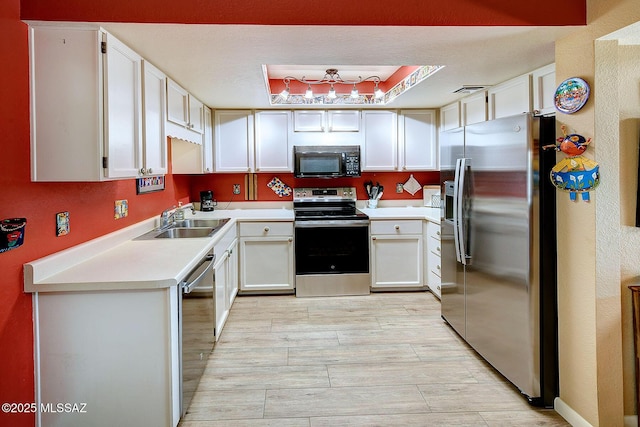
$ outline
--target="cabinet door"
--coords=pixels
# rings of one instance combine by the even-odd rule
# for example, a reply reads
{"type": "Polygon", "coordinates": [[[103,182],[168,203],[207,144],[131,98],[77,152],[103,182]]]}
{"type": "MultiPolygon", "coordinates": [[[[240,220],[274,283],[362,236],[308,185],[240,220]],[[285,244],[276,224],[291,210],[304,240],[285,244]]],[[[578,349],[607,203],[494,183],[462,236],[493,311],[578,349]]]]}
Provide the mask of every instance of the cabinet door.
{"type": "Polygon", "coordinates": [[[165,82],[166,76],[159,70],[148,62],[143,61],[143,106],[145,114],[144,117],[144,163],[142,171],[142,175],[155,175],[167,173],[167,143],[164,126],[165,124],[165,82]]]}
{"type": "Polygon", "coordinates": [[[293,172],[292,161],[293,154],[291,124],[291,111],[257,111],[255,117],[255,140],[256,172],[265,172],[269,171],[278,172],[293,172]]]}
{"type": "Polygon", "coordinates": [[[541,114],[549,114],[555,112],[555,93],[556,89],[555,76],[555,64],[551,64],[534,71],[532,75],[533,111],[537,111],[541,114]]]}
{"type": "Polygon", "coordinates": [[[531,111],[531,92],[530,75],[526,74],[491,88],[488,91],[489,120],[506,117],[531,111]]]}
{"type": "Polygon", "coordinates": [[[401,112],[399,125],[400,151],[400,163],[403,170],[413,171],[432,170],[438,170],[438,149],[435,119],[436,115],[434,110],[405,110],[401,112]]]}
{"type": "Polygon", "coordinates": [[[348,111],[338,111],[328,110],[328,132],[358,132],[360,129],[360,112],[356,110],[348,111]]]}
{"type": "Polygon", "coordinates": [[[446,106],[445,106],[440,109],[440,131],[443,131],[457,128],[461,126],[460,107],[460,102],[455,102],[446,106]]]}
{"type": "Polygon", "coordinates": [[[294,132],[324,132],[325,128],[325,111],[319,110],[315,111],[294,111],[294,132]]]}
{"type": "Polygon", "coordinates": [[[241,249],[240,291],[259,291],[294,290],[294,267],[293,236],[277,236],[275,237],[241,237],[240,242],[241,249]]]}
{"type": "Polygon", "coordinates": [[[106,37],[107,46],[106,51],[104,83],[105,87],[105,152],[108,159],[105,174],[109,178],[137,177],[142,166],[142,58],[136,53],[107,32],[106,37]]]}
{"type": "Polygon", "coordinates": [[[479,92],[461,99],[461,113],[462,125],[466,126],[472,124],[487,121],[487,91],[481,91],[479,92]]]}
{"type": "Polygon", "coordinates": [[[238,291],[238,256],[237,252],[238,240],[234,239],[233,243],[229,247],[227,251],[228,253],[228,257],[226,263],[226,296],[227,310],[230,311],[238,291]]]}
{"type": "Polygon", "coordinates": [[[189,95],[187,91],[172,80],[168,78],[167,81],[167,120],[179,125],[186,127],[188,127],[189,121],[189,112],[188,108],[189,102],[189,95]]]}
{"type": "Polygon", "coordinates": [[[191,95],[188,96],[189,106],[189,122],[188,127],[193,131],[197,132],[201,134],[204,132],[204,104],[200,101],[191,95]]]}
{"type": "Polygon", "coordinates": [[[202,173],[209,173],[213,172],[213,161],[214,157],[213,152],[213,130],[212,115],[211,111],[208,107],[204,107],[204,124],[203,153],[203,160],[202,158],[203,166],[202,173]]]}
{"type": "Polygon", "coordinates": [[[253,115],[251,111],[247,110],[220,110],[215,112],[214,148],[215,154],[215,172],[252,172],[254,168],[253,149],[254,143],[253,120],[253,115]]]}
{"type": "Polygon", "coordinates": [[[215,295],[215,316],[216,320],[215,329],[215,340],[218,341],[220,337],[229,312],[227,307],[228,301],[226,296],[228,284],[227,285],[228,279],[228,254],[226,251],[221,255],[219,256],[214,267],[215,279],[215,285],[214,289],[215,295]]]}
{"type": "Polygon", "coordinates": [[[372,236],[371,254],[372,258],[372,287],[379,288],[423,287],[422,277],[423,273],[423,239],[421,235],[405,235],[401,236],[385,235],[378,235],[372,236]]]}
{"type": "Polygon", "coordinates": [[[397,116],[395,112],[391,111],[362,111],[362,119],[364,135],[363,147],[364,145],[363,165],[362,169],[368,171],[394,171],[398,169],[397,152],[397,116]]]}

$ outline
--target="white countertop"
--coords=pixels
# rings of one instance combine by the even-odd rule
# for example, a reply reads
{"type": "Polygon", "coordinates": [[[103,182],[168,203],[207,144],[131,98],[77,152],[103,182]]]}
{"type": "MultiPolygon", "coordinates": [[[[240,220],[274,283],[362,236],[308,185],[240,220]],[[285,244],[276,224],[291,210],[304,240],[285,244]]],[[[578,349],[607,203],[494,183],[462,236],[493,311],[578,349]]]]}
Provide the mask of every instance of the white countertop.
{"type": "MultiPolygon", "coordinates": [[[[188,219],[231,218],[229,222],[211,237],[203,238],[134,240],[134,239],[157,226],[157,218],[150,219],[71,248],[28,263],[24,265],[25,292],[40,292],[145,289],[175,286],[187,275],[219,240],[240,221],[294,221],[293,210],[286,208],[234,209],[205,212],[196,211],[195,216],[187,209],[184,216],[188,219]]],[[[440,223],[440,209],[424,207],[383,207],[375,209],[360,209],[372,219],[420,219],[440,223]]]]}

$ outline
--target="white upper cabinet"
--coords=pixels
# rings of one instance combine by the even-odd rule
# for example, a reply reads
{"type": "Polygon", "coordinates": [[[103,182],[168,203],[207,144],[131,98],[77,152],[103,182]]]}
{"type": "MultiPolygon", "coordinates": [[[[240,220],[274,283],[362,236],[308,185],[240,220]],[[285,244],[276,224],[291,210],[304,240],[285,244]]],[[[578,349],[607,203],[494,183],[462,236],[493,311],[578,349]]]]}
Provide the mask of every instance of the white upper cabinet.
{"type": "Polygon", "coordinates": [[[281,110],[270,110],[268,111],[257,111],[255,114],[255,154],[256,172],[292,172],[293,143],[292,142],[292,115],[291,111],[281,110]]]}
{"type": "Polygon", "coordinates": [[[551,64],[532,72],[532,92],[533,110],[541,114],[549,114],[555,112],[555,93],[556,89],[555,76],[555,64],[551,64]]]}
{"type": "Polygon", "coordinates": [[[461,99],[461,125],[465,126],[476,123],[487,121],[487,91],[480,91],[461,99]]]}
{"type": "Polygon", "coordinates": [[[329,110],[327,113],[328,125],[328,132],[358,132],[360,129],[360,111],[356,110],[340,111],[329,110]]]}
{"type": "Polygon", "coordinates": [[[36,24],[29,27],[30,59],[31,157],[31,176],[33,181],[97,181],[137,177],[143,167],[142,76],[142,58],[102,29],[83,26],[66,27],[36,24]]]}
{"type": "Polygon", "coordinates": [[[167,142],[165,134],[165,82],[166,76],[158,69],[148,62],[143,60],[143,111],[144,131],[143,135],[144,143],[144,163],[140,172],[143,175],[155,175],[167,173],[167,142]]]}
{"type": "Polygon", "coordinates": [[[436,114],[435,110],[404,110],[400,112],[398,121],[399,149],[399,169],[406,171],[438,170],[438,152],[436,118],[436,114]]]}
{"type": "Polygon", "coordinates": [[[488,102],[489,120],[501,118],[532,111],[531,102],[531,77],[529,73],[510,80],[493,87],[488,90],[488,102]]]}
{"type": "Polygon", "coordinates": [[[325,111],[321,110],[315,110],[307,111],[297,110],[293,112],[294,132],[324,132],[326,127],[325,117],[325,111]]]}
{"type": "Polygon", "coordinates": [[[254,116],[252,110],[216,110],[214,114],[215,118],[214,135],[214,156],[215,172],[254,172],[254,116]]]}
{"type": "Polygon", "coordinates": [[[362,111],[363,147],[362,170],[367,171],[394,171],[398,169],[397,128],[397,115],[395,111],[386,111],[372,110],[370,111],[362,111]]]}
{"type": "Polygon", "coordinates": [[[204,132],[204,104],[177,83],[169,78],[166,78],[167,84],[166,88],[167,94],[167,135],[200,144],[202,144],[202,136],[204,132]]]}
{"type": "Polygon", "coordinates": [[[460,102],[456,102],[440,108],[440,131],[450,130],[461,126],[461,116],[460,111],[461,107],[460,102]]]}

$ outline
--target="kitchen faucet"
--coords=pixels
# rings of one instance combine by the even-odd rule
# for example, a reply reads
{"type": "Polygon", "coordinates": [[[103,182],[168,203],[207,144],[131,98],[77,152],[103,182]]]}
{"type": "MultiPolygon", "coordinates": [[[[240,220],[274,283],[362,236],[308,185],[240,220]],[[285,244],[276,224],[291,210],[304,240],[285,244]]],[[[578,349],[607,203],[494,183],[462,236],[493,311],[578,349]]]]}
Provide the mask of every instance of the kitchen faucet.
{"type": "Polygon", "coordinates": [[[165,209],[160,216],[160,228],[164,228],[173,223],[174,219],[175,211],[173,213],[169,214],[169,213],[173,208],[174,210],[176,206],[175,205],[171,208],[165,209]]]}

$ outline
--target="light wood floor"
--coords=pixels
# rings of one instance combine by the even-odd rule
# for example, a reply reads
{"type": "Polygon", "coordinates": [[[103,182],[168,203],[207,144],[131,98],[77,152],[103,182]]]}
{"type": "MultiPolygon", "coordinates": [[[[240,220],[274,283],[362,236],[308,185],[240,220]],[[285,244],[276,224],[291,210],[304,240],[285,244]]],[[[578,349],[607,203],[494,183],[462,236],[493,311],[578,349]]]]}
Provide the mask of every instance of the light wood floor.
{"type": "Polygon", "coordinates": [[[245,296],[237,297],[220,340],[216,345],[181,427],[250,426],[306,427],[343,426],[569,426],[555,411],[532,408],[517,390],[472,351],[441,319],[439,302],[431,293],[384,293],[358,297],[298,298],[291,296],[245,296]]]}

